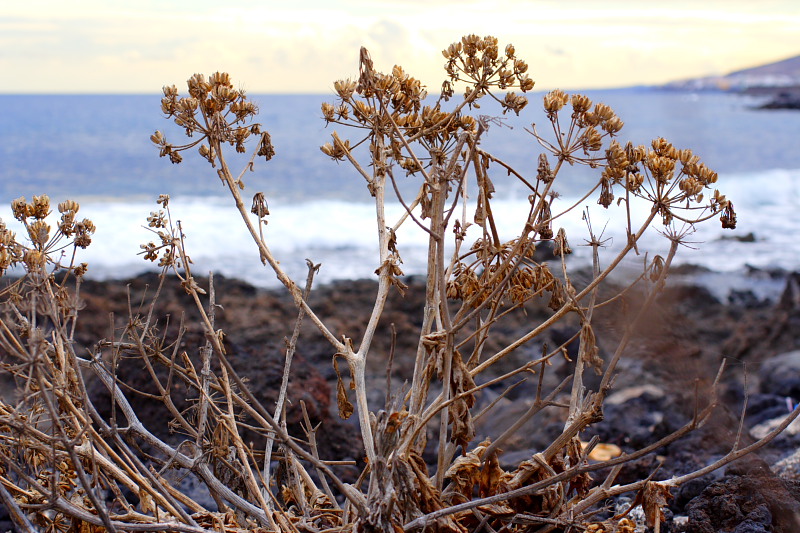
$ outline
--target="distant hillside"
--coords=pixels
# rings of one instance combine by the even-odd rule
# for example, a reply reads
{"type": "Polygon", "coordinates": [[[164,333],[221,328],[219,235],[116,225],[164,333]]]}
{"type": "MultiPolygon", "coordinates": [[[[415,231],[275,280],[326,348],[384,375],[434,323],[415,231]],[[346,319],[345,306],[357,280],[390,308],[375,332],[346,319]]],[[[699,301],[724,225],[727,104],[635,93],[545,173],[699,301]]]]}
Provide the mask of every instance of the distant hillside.
{"type": "Polygon", "coordinates": [[[800,87],[800,55],[764,65],[736,71],[723,76],[710,76],[677,81],[666,84],[667,88],[682,90],[713,90],[742,91],[766,88],[775,90],[781,88],[800,87]]]}

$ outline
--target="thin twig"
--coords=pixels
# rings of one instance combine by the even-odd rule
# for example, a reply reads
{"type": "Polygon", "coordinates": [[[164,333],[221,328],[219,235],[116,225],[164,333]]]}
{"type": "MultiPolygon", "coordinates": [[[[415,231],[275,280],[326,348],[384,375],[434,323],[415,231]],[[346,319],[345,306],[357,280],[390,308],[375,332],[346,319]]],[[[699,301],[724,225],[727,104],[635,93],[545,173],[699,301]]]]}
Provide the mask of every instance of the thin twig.
{"type": "MultiPolygon", "coordinates": [[[[208,413],[209,397],[209,391],[211,375],[211,358],[213,351],[210,341],[206,340],[205,345],[200,349],[200,353],[202,365],[201,374],[201,391],[199,395],[198,418],[197,434],[195,442],[198,450],[202,449],[204,440],[208,413]]],[[[213,272],[209,272],[209,321],[213,329],[215,327],[216,295],[213,276],[213,272]]]]}
{"type": "MultiPolygon", "coordinates": [[[[274,418],[285,425],[285,418],[283,415],[288,388],[292,361],[300,333],[300,330],[305,312],[302,306],[298,311],[291,338],[287,344],[282,379],[275,410],[274,418]]],[[[274,441],[272,434],[267,437],[265,448],[265,458],[262,475],[265,483],[263,490],[265,499],[271,501],[266,494],[269,490],[271,461],[274,441]]],[[[303,294],[303,299],[307,300],[310,294],[311,289],[315,273],[319,270],[320,266],[307,259],[306,261],[308,269],[306,283],[303,294]]]]}

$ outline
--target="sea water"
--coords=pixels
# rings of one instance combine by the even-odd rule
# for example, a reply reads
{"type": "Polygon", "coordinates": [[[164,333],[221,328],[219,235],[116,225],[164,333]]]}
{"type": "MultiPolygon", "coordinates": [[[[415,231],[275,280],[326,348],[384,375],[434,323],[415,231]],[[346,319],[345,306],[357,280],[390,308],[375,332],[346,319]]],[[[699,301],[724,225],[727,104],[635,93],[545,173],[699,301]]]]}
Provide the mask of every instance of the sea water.
{"type": "MultiPolygon", "coordinates": [[[[91,245],[77,259],[89,263],[89,275],[98,279],[125,278],[156,267],[142,259],[140,245],[155,239],[146,227],[146,216],[160,207],[154,203],[159,194],[170,194],[173,220],[181,222],[188,252],[199,275],[212,271],[267,287],[277,285],[276,276],[260,263],[257,251],[216,172],[191,149],[181,165],[170,165],[148,138],[158,128],[176,145],[186,141],[181,129],[161,117],[158,95],[0,95],[0,218],[13,227],[9,202],[20,196],[48,193],[53,204],[68,198],[82,202],[79,217],[90,217],[98,228],[91,245]]],[[[690,229],[675,263],[702,265],[726,279],[751,268],[797,270],[800,266],[800,112],[755,110],[758,100],[724,93],[682,93],[642,88],[586,92],[595,101],[610,104],[625,123],[619,140],[645,144],[662,135],[679,148],[690,148],[720,175],[716,185],[735,205],[739,222],[737,231],[722,230],[716,218],[690,229]]],[[[277,156],[269,162],[257,161],[255,171],[244,173],[246,199],[261,190],[269,200],[269,224],[264,228],[266,241],[284,269],[299,282],[305,278],[307,258],[322,265],[318,281],[372,277],[378,265],[375,210],[364,181],[346,162],[333,162],[318,149],[334,132],[357,141],[359,130],[324,124],[319,105],[334,98],[321,95],[252,95],[261,110],[258,121],[271,133],[277,156]]],[[[595,236],[602,241],[601,264],[609,262],[625,241],[624,206],[600,207],[594,197],[577,201],[599,171],[577,166],[563,168],[554,188],[562,195],[553,204],[554,213],[576,203],[578,208],[556,220],[554,227],[564,227],[574,250],[573,267],[591,263],[586,212],[595,236]]],[[[534,128],[549,139],[553,134],[541,108],[541,94],[534,94],[520,117],[504,116],[488,102],[477,112],[493,117],[481,145],[533,180],[540,147],[529,131],[534,128]]],[[[491,206],[502,238],[512,238],[522,228],[529,206],[527,188],[499,168],[490,172],[497,190],[491,206]]],[[[425,272],[427,235],[409,220],[397,234],[404,273],[412,275],[425,272]]],[[[626,266],[634,270],[655,254],[665,254],[669,244],[658,220],[642,240],[640,255],[632,255],[626,266]]],[[[409,196],[420,183],[399,173],[401,191],[409,196]]],[[[389,224],[403,214],[402,205],[392,201],[387,208],[389,224]]],[[[647,215],[647,206],[633,206],[634,223],[647,215]]],[[[247,161],[239,156],[231,166],[243,166],[247,161]]]]}

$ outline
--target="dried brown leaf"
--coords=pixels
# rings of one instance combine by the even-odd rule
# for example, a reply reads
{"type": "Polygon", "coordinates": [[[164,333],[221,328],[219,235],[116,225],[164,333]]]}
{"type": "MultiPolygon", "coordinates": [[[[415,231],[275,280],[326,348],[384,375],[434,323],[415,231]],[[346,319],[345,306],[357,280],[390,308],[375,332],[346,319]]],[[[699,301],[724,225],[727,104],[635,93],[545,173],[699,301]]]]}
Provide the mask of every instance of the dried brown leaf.
{"type": "Polygon", "coordinates": [[[480,471],[483,453],[490,443],[488,438],[471,451],[457,458],[446,472],[444,478],[452,480],[445,497],[449,504],[459,503],[463,501],[469,501],[472,497],[473,487],[480,482],[480,471]],[[453,500],[456,495],[460,496],[457,501],[453,500]]]}
{"type": "Polygon", "coordinates": [[[418,503],[420,509],[425,513],[432,512],[443,508],[444,506],[439,492],[433,484],[427,471],[427,467],[423,459],[417,454],[412,452],[409,456],[408,464],[414,474],[417,488],[420,496],[418,503]]]}
{"type": "Polygon", "coordinates": [[[464,449],[475,436],[475,429],[473,419],[465,401],[463,400],[458,400],[451,405],[449,413],[450,421],[452,425],[451,440],[464,449]]]}
{"type": "Polygon", "coordinates": [[[484,465],[480,473],[479,493],[481,497],[487,497],[499,493],[506,492],[508,487],[507,482],[510,476],[500,467],[496,451],[484,460],[484,465]]]}
{"type": "Polygon", "coordinates": [[[508,506],[503,504],[490,504],[486,505],[481,505],[476,508],[483,513],[491,516],[497,518],[509,518],[518,513],[515,510],[508,506]]]}
{"type": "Polygon", "coordinates": [[[463,394],[475,388],[475,382],[460,353],[456,349],[453,353],[451,368],[451,384],[453,397],[460,396],[450,407],[450,420],[452,427],[451,440],[465,448],[475,435],[475,429],[470,410],[475,404],[475,397],[473,393],[463,394]]]}
{"type": "Polygon", "coordinates": [[[349,400],[347,394],[347,389],[344,384],[343,380],[338,367],[337,358],[340,354],[336,354],[333,359],[333,364],[335,372],[337,376],[337,404],[340,418],[347,420],[354,412],[354,406],[349,400]]]}
{"type": "Polygon", "coordinates": [[[602,375],[603,365],[604,361],[599,355],[599,349],[597,345],[595,335],[593,329],[589,323],[585,322],[582,326],[580,334],[580,348],[581,356],[586,364],[592,367],[597,375],[602,375]]]}

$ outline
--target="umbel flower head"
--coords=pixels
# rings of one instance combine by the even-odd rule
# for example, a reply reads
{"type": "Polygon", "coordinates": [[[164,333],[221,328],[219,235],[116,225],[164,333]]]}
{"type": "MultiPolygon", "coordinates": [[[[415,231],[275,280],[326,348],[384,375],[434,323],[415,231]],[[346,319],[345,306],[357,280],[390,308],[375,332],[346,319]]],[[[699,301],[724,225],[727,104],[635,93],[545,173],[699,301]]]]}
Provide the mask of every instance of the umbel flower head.
{"type": "MultiPolygon", "coordinates": [[[[719,175],[701,162],[700,158],[687,149],[678,149],[664,138],[654,139],[649,147],[627,143],[624,147],[614,138],[624,125],[610,107],[601,103],[594,104],[584,95],[570,95],[560,90],[553,90],[543,97],[543,107],[556,132],[569,132],[564,136],[558,135],[556,143],[551,143],[539,135],[534,128],[533,136],[560,161],[603,168],[597,189],[599,193],[598,204],[608,208],[615,200],[615,187],[623,188],[623,195],[630,195],[644,199],[652,204],[654,213],[659,215],[666,226],[677,220],[691,225],[721,214],[722,228],[735,228],[736,216],[731,203],[713,187],[719,175]],[[562,124],[560,115],[571,109],[569,124],[562,124]],[[603,145],[607,138],[611,140],[603,156],[603,145]],[[706,201],[706,191],[712,191],[714,195],[706,201]]],[[[546,185],[554,178],[547,160],[543,154],[539,159],[538,180],[546,185]]]]}
{"type": "Polygon", "coordinates": [[[254,103],[248,100],[244,90],[235,89],[228,73],[216,72],[207,79],[201,74],[194,74],[187,82],[189,97],[181,97],[175,85],[164,87],[161,103],[162,112],[176,124],[184,129],[186,136],[193,140],[187,144],[177,145],[168,142],[163,133],[157,130],[149,139],[160,148],[160,157],[168,157],[173,164],[181,163],[183,157],[180,152],[196,147],[201,156],[213,166],[217,164],[221,144],[228,144],[234,146],[237,153],[247,153],[246,143],[253,137],[258,137],[256,155],[270,160],[275,154],[268,132],[262,132],[260,123],[250,123],[259,110],[254,103]]]}
{"type": "MultiPolygon", "coordinates": [[[[354,156],[351,150],[363,144],[372,152],[375,176],[385,176],[395,164],[409,175],[423,175],[446,159],[460,139],[471,138],[488,127],[475,117],[466,114],[469,109],[480,108],[479,100],[485,96],[500,104],[503,113],[511,111],[517,114],[529,103],[525,93],[533,89],[534,83],[527,73],[529,65],[517,57],[513,44],[501,49],[496,38],[468,35],[441,52],[447,60],[445,67],[449,79],[444,82],[437,98],[429,97],[427,88],[397,64],[387,74],[376,70],[367,50],[362,48],[359,59],[359,77],[336,80],[334,87],[338,101],[322,103],[322,116],[327,123],[347,125],[351,130],[364,132],[361,139],[343,139],[334,131],[331,141],[319,147],[323,153],[337,161],[352,160],[354,156]],[[467,83],[463,100],[454,106],[443,106],[454,96],[456,83],[467,83]]],[[[428,211],[423,204],[423,214],[428,211]]]]}
{"type": "MultiPolygon", "coordinates": [[[[477,82],[475,91],[477,98],[490,93],[491,86],[503,90],[516,86],[524,93],[534,88],[534,81],[527,75],[528,63],[516,57],[515,47],[509,43],[501,53],[497,38],[492,36],[481,37],[471,34],[452,44],[442,52],[447,61],[445,68],[451,82],[477,82]]],[[[508,93],[501,103],[505,112],[510,110],[517,114],[528,102],[526,98],[508,93]]]]}
{"type": "Polygon", "coordinates": [[[4,274],[8,268],[20,265],[28,272],[39,272],[50,264],[54,270],[63,269],[70,270],[80,277],[88,269],[84,263],[78,266],[61,264],[62,250],[71,245],[75,248],[86,248],[92,243],[92,236],[96,229],[92,221],[88,219],[76,220],[76,215],[79,210],[79,204],[71,199],[58,204],[58,210],[61,216],[55,228],[45,220],[51,213],[49,196],[45,195],[34,196],[30,204],[24,196],[11,201],[12,215],[24,225],[26,231],[25,240],[20,240],[0,219],[0,275],[4,274]],[[71,242],[63,243],[70,238],[71,242]]]}

